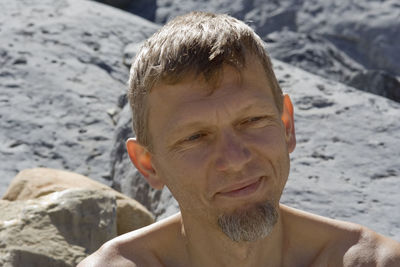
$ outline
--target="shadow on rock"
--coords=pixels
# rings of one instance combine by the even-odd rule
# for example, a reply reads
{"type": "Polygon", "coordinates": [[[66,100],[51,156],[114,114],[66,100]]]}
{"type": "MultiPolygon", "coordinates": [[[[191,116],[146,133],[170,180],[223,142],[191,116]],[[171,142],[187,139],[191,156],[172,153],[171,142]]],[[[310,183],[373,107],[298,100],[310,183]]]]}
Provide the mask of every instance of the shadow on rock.
{"type": "Polygon", "coordinates": [[[100,2],[129,12],[140,16],[151,21],[154,21],[155,19],[157,5],[156,0],[97,0],[95,1],[100,2]]]}
{"type": "Polygon", "coordinates": [[[61,260],[55,259],[50,257],[46,255],[40,254],[25,250],[21,249],[16,249],[11,252],[11,259],[10,264],[13,266],[26,267],[30,266],[31,267],[49,266],[56,267],[73,267],[74,265],[67,264],[67,263],[61,260]]]}
{"type": "Polygon", "coordinates": [[[349,85],[364,91],[368,92],[388,98],[395,101],[400,102],[400,83],[398,79],[389,73],[385,71],[381,70],[367,70],[358,72],[350,78],[347,82],[349,85]]]}

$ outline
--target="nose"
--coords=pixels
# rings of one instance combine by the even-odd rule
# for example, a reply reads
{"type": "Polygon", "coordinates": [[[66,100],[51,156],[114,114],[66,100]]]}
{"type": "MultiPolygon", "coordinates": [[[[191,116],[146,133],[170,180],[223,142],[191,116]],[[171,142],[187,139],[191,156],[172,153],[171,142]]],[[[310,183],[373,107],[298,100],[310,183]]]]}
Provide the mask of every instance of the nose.
{"type": "Polygon", "coordinates": [[[247,146],[240,136],[238,136],[233,133],[226,133],[219,138],[219,142],[217,152],[216,162],[216,166],[217,170],[222,171],[228,171],[237,172],[243,169],[244,166],[251,160],[252,154],[247,146]]]}

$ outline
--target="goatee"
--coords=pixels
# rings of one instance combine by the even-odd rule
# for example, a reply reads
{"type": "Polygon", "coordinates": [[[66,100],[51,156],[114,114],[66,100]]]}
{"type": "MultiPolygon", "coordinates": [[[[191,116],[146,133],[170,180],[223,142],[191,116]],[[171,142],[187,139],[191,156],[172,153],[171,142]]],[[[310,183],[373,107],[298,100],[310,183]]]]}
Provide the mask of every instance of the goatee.
{"type": "Polygon", "coordinates": [[[225,233],[232,241],[240,242],[244,241],[251,242],[264,238],[270,234],[278,220],[279,215],[275,206],[271,202],[267,202],[242,210],[237,210],[229,214],[224,214],[218,217],[218,224],[224,234],[225,233]]]}

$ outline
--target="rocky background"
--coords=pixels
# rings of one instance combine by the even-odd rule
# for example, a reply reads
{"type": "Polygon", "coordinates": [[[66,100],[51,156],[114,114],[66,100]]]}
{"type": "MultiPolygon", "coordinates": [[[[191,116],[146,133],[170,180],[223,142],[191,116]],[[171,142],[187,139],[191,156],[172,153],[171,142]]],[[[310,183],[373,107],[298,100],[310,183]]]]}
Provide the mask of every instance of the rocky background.
{"type": "Polygon", "coordinates": [[[313,0],[254,1],[238,0],[231,1],[157,0],[120,1],[48,0],[24,0],[10,1],[0,0],[0,196],[5,193],[10,182],[18,172],[27,168],[45,167],[72,171],[89,177],[140,201],[159,219],[178,211],[178,206],[167,190],[152,191],[130,163],[125,151],[124,142],[127,137],[133,136],[128,105],[125,96],[130,63],[141,43],[171,17],[192,10],[204,10],[228,13],[249,23],[263,39],[272,57],[278,78],[284,90],[290,93],[295,106],[295,117],[298,145],[292,156],[292,171],[281,202],[295,207],[322,215],[359,223],[400,241],[400,81],[400,4],[395,0],[390,1],[366,0],[355,1],[313,0]]]}

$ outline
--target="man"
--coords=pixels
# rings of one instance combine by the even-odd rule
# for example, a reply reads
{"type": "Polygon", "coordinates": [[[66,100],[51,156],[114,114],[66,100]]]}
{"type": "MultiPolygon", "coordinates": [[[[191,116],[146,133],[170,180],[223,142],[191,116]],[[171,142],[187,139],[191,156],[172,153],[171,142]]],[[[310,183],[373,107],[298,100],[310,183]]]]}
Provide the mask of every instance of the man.
{"type": "Polygon", "coordinates": [[[229,16],[195,12],[177,18],[167,24],[146,42],[137,56],[131,68],[129,99],[133,111],[134,127],[138,139],[127,140],[127,149],[132,162],[154,189],[160,189],[167,185],[179,204],[181,213],[149,226],[118,237],[108,242],[92,255],[83,261],[79,266],[186,266],[241,266],[400,266],[400,244],[359,225],[326,218],[311,214],[279,204],[280,198],[289,174],[289,155],[296,146],[292,104],[288,95],[283,95],[272,69],[270,60],[265,51],[259,37],[245,24],[229,16]]]}

